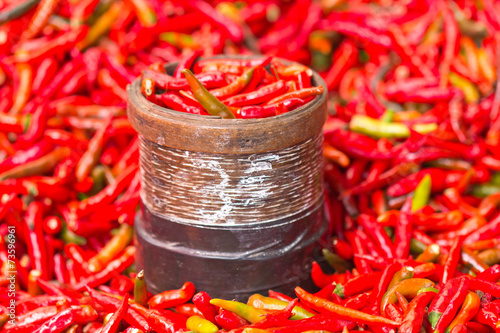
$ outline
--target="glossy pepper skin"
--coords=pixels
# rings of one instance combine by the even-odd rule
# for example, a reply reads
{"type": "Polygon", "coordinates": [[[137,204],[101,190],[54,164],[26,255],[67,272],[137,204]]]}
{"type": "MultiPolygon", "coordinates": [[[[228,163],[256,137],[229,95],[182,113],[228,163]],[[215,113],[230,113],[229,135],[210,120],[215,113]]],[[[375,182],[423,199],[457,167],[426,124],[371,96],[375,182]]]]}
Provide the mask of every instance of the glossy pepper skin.
{"type": "Polygon", "coordinates": [[[150,298],[148,303],[151,308],[170,308],[185,303],[191,299],[195,293],[195,289],[194,285],[190,282],[186,282],[180,289],[166,291],[150,298]]]}
{"type": "Polygon", "coordinates": [[[455,316],[459,309],[459,307],[467,296],[470,282],[470,278],[466,276],[451,279],[443,286],[438,295],[434,299],[429,308],[429,320],[433,328],[438,332],[444,332],[455,316]]]}
{"type": "Polygon", "coordinates": [[[400,332],[405,333],[420,332],[426,311],[426,307],[437,294],[433,292],[425,292],[418,295],[409,303],[408,308],[405,312],[399,330],[400,332]]]}
{"type": "Polygon", "coordinates": [[[214,96],[198,81],[190,70],[184,69],[182,72],[185,76],[192,90],[194,95],[198,101],[209,114],[219,116],[225,119],[231,119],[235,118],[234,114],[230,111],[226,105],[222,103],[214,96]]]}

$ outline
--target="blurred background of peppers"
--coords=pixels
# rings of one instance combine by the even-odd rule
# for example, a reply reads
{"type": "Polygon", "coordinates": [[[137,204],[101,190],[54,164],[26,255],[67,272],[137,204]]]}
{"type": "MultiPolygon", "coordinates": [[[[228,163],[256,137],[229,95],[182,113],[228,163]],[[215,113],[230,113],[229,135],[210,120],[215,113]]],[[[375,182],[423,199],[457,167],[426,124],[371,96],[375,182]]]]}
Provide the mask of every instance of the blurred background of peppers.
{"type": "MultiPolygon", "coordinates": [[[[443,287],[457,271],[496,280],[500,254],[498,246],[500,233],[500,90],[499,85],[500,5],[492,0],[426,1],[354,1],[328,0],[207,2],[199,0],[173,1],[141,0],[17,0],[0,2],[0,210],[0,250],[2,295],[7,288],[7,235],[14,226],[19,314],[55,304],[61,298],[28,298],[32,295],[63,295],[78,300],[86,285],[113,294],[133,293],[134,285],[141,285],[133,272],[132,224],[139,201],[138,140],[125,114],[126,86],[150,66],[179,59],[197,49],[202,55],[259,53],[285,58],[310,66],[322,74],[330,91],[330,117],[325,127],[326,181],[330,228],[321,259],[337,272],[326,275],[315,262],[311,274],[318,287],[332,286],[332,282],[344,283],[334,294],[341,298],[356,295],[357,301],[336,300],[356,307],[367,301],[366,293],[380,277],[368,274],[399,271],[399,275],[427,277],[443,287]],[[402,273],[392,265],[395,259],[406,260],[410,254],[420,265],[402,273]],[[362,288],[350,292],[349,280],[365,276],[362,288]]],[[[491,306],[483,307],[469,329],[495,328],[500,319],[491,306]]],[[[96,315],[84,305],[68,312],[83,322],[94,322],[96,315]]],[[[474,288],[499,298],[493,285],[475,282],[474,288]]],[[[111,309],[123,315],[123,305],[100,299],[111,309]]],[[[142,313],[153,322],[164,320],[165,313],[142,313]]],[[[384,303],[397,320],[399,311],[393,301],[384,303]]],[[[2,297],[2,321],[6,321],[5,301],[2,297]]],[[[179,308],[177,313],[194,314],[194,310],[179,308]]],[[[388,288],[387,284],[376,290],[380,296],[388,288]]],[[[144,303],[144,290],[135,299],[144,303]]],[[[25,326],[32,330],[42,323],[25,326]]],[[[302,300],[310,297],[299,291],[302,300]]]]}

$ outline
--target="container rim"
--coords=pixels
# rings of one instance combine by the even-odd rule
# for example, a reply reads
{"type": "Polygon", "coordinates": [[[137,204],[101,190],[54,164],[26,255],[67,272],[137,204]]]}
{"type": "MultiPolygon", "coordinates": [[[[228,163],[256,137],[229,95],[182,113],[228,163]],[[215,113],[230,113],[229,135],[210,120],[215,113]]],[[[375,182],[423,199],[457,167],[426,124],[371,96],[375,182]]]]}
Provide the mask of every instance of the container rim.
{"type": "MultiPolygon", "coordinates": [[[[320,75],[312,70],[312,86],[324,86],[324,92],[306,104],[294,110],[278,115],[266,118],[238,119],[223,119],[217,116],[198,115],[174,110],[160,106],[147,100],[140,91],[141,77],[137,78],[133,83],[127,86],[128,100],[127,110],[129,118],[133,126],[138,132],[149,140],[159,144],[166,143],[169,147],[188,150],[218,153],[255,153],[280,149],[304,141],[320,131],[327,117],[326,104],[328,90],[320,75]],[[210,137],[226,140],[235,138],[240,142],[226,145],[222,144],[210,144],[210,137]],[[191,144],[179,137],[191,133],[191,144]],[[267,148],[259,147],[265,140],[267,148]],[[162,129],[170,131],[170,135],[166,131],[158,132],[162,129]],[[203,147],[195,147],[199,144],[203,147]]],[[[262,55],[243,56],[231,55],[220,55],[202,59],[219,59],[223,58],[244,59],[253,59],[263,57],[262,55]]],[[[166,65],[167,70],[175,68],[179,62],[172,62],[166,65]]],[[[287,65],[296,63],[280,58],[275,58],[287,65]]]]}

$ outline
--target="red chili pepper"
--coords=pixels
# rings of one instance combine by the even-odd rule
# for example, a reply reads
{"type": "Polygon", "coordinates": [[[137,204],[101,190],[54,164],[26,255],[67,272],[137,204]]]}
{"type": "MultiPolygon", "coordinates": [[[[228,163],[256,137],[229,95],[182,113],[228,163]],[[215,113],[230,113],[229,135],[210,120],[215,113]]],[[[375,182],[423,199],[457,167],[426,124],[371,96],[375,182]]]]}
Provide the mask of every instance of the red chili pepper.
{"type": "Polygon", "coordinates": [[[113,314],[109,319],[108,321],[101,330],[100,332],[103,333],[112,333],[117,332],[120,324],[120,322],[127,312],[128,306],[129,294],[125,294],[121,303],[117,310],[113,314]]]}
{"type": "Polygon", "coordinates": [[[454,276],[457,268],[460,257],[462,241],[462,237],[459,237],[454,240],[447,259],[446,262],[441,282],[443,285],[450,279],[454,276]]]}
{"type": "Polygon", "coordinates": [[[410,243],[412,235],[412,229],[413,219],[411,209],[412,202],[412,198],[408,198],[405,203],[401,210],[401,213],[396,227],[395,234],[394,247],[393,249],[395,258],[399,258],[402,259],[407,258],[410,252],[410,243]]]}
{"type": "Polygon", "coordinates": [[[471,279],[467,276],[451,279],[447,282],[442,284],[442,287],[439,293],[429,307],[429,320],[432,326],[432,328],[439,332],[444,332],[455,316],[459,309],[459,307],[463,302],[468,292],[469,286],[471,279]]]}
{"type": "Polygon", "coordinates": [[[193,296],[195,292],[195,286],[190,282],[186,282],[180,289],[174,290],[169,290],[161,293],[152,297],[148,302],[151,308],[168,308],[188,302],[193,296]]]}
{"type": "Polygon", "coordinates": [[[436,296],[436,292],[423,292],[416,297],[409,303],[408,308],[405,312],[399,331],[404,332],[419,332],[422,327],[423,322],[426,308],[429,303],[436,296]]]}
{"type": "Polygon", "coordinates": [[[225,105],[232,106],[240,106],[255,105],[263,103],[268,102],[274,98],[283,94],[287,89],[285,82],[281,80],[263,87],[255,91],[243,94],[236,95],[229,98],[223,101],[225,105]]]}
{"type": "MultiPolygon", "coordinates": [[[[111,312],[115,312],[122,302],[118,299],[104,294],[87,287],[86,289],[89,293],[93,300],[103,307],[106,311],[111,312]]],[[[132,303],[130,303],[124,316],[124,320],[131,325],[142,330],[146,332],[151,330],[150,325],[144,316],[133,308],[132,303]]]]}
{"type": "Polygon", "coordinates": [[[88,287],[94,287],[102,284],[112,279],[114,275],[124,271],[128,267],[133,263],[134,259],[135,251],[135,247],[129,245],[119,257],[112,261],[102,270],[85,278],[76,285],[75,284],[74,289],[80,291],[88,287]]]}
{"type": "Polygon", "coordinates": [[[217,307],[214,305],[210,303],[211,298],[206,292],[202,291],[193,296],[192,299],[193,302],[196,306],[199,311],[203,314],[204,318],[210,321],[215,324],[216,324],[216,317],[218,313],[217,307]]]}
{"type": "Polygon", "coordinates": [[[221,327],[226,330],[233,330],[245,326],[249,324],[248,321],[232,312],[227,310],[221,309],[219,314],[215,317],[216,323],[221,327]]]}

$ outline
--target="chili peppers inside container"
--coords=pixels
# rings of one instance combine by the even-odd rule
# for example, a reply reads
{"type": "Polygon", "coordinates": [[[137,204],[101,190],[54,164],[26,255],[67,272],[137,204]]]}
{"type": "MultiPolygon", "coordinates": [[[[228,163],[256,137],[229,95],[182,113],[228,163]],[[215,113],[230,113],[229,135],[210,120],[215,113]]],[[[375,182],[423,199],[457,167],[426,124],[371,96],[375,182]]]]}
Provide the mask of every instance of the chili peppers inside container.
{"type": "MultiPolygon", "coordinates": [[[[139,134],[142,178],[142,208],[135,225],[138,244],[138,264],[144,268],[148,289],[155,293],[171,289],[189,280],[213,297],[246,300],[249,295],[272,289],[290,293],[295,285],[302,284],[308,279],[310,260],[314,245],[326,228],[323,212],[323,192],[322,127],[327,117],[326,92],[317,96],[307,104],[292,111],[268,118],[254,119],[223,119],[219,117],[174,111],[156,105],[141,94],[140,80],[136,80],[128,89],[128,113],[130,121],[139,134]]],[[[313,72],[312,85],[326,88],[322,79],[313,72]]],[[[173,63],[166,67],[167,73],[173,74],[177,64],[173,63]]]]}

